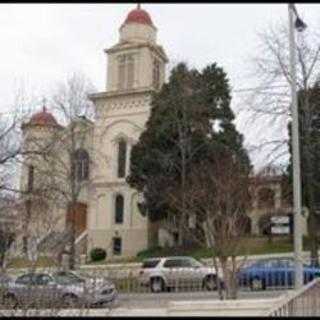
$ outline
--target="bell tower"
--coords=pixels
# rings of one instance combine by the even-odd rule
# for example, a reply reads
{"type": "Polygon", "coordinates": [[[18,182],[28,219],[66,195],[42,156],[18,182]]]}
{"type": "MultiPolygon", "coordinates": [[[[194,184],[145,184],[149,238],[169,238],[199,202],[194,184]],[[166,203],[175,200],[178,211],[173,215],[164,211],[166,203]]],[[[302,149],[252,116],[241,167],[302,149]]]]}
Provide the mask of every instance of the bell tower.
{"type": "Polygon", "coordinates": [[[165,79],[165,66],[168,60],[164,50],[157,42],[157,29],[147,11],[138,6],[131,10],[119,29],[118,43],[104,51],[107,57],[106,86],[105,91],[89,96],[96,106],[97,121],[95,122],[93,142],[94,150],[93,160],[96,164],[93,169],[90,190],[90,201],[88,207],[88,235],[92,240],[91,247],[98,246],[106,248],[109,257],[126,256],[134,256],[140,251],[149,247],[149,225],[147,217],[142,215],[138,208],[138,191],[132,188],[127,184],[126,179],[130,171],[131,150],[137,142],[150,116],[153,91],[160,89],[165,79]]]}
{"type": "Polygon", "coordinates": [[[143,10],[139,3],[136,9],[132,10],[127,16],[124,22],[119,29],[119,40],[117,44],[109,49],[105,50],[108,58],[106,91],[130,91],[138,89],[159,89],[163,83],[165,78],[165,64],[169,61],[162,47],[157,44],[157,29],[153,23],[151,18],[147,11],[143,10]]]}

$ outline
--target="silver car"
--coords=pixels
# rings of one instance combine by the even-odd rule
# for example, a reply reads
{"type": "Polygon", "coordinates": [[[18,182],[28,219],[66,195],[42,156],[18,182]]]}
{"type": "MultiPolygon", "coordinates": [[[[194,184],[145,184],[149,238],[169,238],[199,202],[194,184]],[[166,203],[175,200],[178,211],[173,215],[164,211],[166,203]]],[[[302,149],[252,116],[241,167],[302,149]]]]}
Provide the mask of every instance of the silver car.
{"type": "Polygon", "coordinates": [[[71,272],[60,271],[53,273],[28,273],[20,276],[14,281],[9,281],[4,299],[5,303],[12,306],[23,305],[29,307],[36,305],[41,306],[45,305],[70,307],[75,306],[85,306],[102,305],[114,301],[117,296],[117,292],[114,284],[102,278],[98,279],[87,278],[83,278],[71,272]]]}
{"type": "Polygon", "coordinates": [[[152,292],[157,293],[168,289],[180,287],[199,288],[209,290],[216,290],[218,285],[218,280],[222,286],[223,284],[221,277],[217,276],[214,268],[205,266],[203,264],[191,257],[187,257],[177,256],[179,257],[174,257],[152,258],[144,260],[138,279],[141,285],[146,286],[150,286],[152,292]]]}

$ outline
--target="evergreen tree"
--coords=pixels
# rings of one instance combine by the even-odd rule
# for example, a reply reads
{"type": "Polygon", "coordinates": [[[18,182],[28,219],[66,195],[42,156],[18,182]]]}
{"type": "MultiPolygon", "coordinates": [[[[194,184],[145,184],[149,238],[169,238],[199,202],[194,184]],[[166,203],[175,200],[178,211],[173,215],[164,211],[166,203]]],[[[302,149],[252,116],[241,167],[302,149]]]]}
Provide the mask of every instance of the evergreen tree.
{"type": "MultiPolygon", "coordinates": [[[[320,105],[319,101],[320,95],[320,84],[316,82],[315,86],[307,91],[301,89],[298,93],[299,130],[300,149],[301,169],[302,199],[302,205],[309,209],[309,215],[307,223],[311,246],[311,260],[315,265],[319,265],[318,249],[320,220],[319,209],[320,211],[320,169],[319,165],[320,157],[320,105]]],[[[291,186],[293,185],[292,168],[292,148],[291,143],[289,143],[290,160],[287,169],[288,179],[291,186]]],[[[288,127],[290,142],[292,134],[291,123],[289,123],[288,127]]]]}
{"type": "Polygon", "coordinates": [[[147,212],[151,221],[159,220],[170,215],[175,217],[178,222],[179,245],[183,245],[184,228],[187,217],[186,212],[185,190],[187,186],[188,172],[197,167],[201,160],[208,158],[222,150],[221,146],[227,147],[233,154],[243,162],[245,169],[249,170],[250,162],[246,151],[243,147],[243,137],[237,131],[233,123],[234,115],[230,107],[231,100],[229,83],[225,72],[215,64],[209,65],[200,72],[194,69],[189,70],[185,64],[180,63],[172,71],[168,83],[164,84],[159,92],[154,93],[151,105],[151,114],[144,131],[141,135],[138,143],[133,147],[131,155],[130,174],[127,180],[130,185],[143,193],[144,201],[141,205],[141,210],[147,212]],[[179,190],[181,197],[181,206],[178,210],[169,203],[171,189],[179,190]]]}

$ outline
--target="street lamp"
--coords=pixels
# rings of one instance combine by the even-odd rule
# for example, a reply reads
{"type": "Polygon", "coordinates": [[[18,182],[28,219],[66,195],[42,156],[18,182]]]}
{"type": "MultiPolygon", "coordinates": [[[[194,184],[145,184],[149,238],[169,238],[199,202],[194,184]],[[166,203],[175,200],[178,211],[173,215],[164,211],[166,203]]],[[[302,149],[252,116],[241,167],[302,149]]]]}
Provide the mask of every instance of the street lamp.
{"type": "Polygon", "coordinates": [[[302,234],[301,225],[302,215],[301,198],[301,185],[300,162],[299,134],[298,109],[296,85],[296,64],[295,41],[295,37],[294,28],[296,28],[298,32],[302,32],[306,28],[306,24],[300,19],[293,3],[288,4],[289,18],[289,40],[290,62],[291,85],[292,113],[292,144],[293,166],[293,189],[294,211],[294,247],[295,269],[295,288],[298,289],[302,287],[303,283],[303,265],[301,257],[302,249],[302,234]],[[296,19],[294,24],[294,14],[296,19]]]}

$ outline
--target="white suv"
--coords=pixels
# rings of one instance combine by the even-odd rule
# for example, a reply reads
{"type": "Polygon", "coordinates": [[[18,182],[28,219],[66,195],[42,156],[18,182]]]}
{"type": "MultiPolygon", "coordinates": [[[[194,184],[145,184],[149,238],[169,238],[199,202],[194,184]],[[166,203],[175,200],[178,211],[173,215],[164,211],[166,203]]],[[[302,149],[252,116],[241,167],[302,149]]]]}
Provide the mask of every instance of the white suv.
{"type": "MultiPolygon", "coordinates": [[[[143,261],[142,269],[139,274],[139,281],[141,285],[150,286],[152,292],[158,293],[167,289],[185,286],[197,286],[209,290],[217,290],[217,276],[214,268],[205,266],[203,264],[191,257],[178,256],[176,257],[150,258],[143,261]]],[[[222,285],[222,281],[219,278],[219,280],[222,285]]]]}

